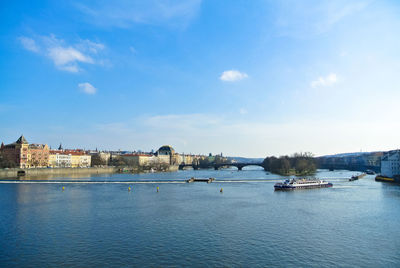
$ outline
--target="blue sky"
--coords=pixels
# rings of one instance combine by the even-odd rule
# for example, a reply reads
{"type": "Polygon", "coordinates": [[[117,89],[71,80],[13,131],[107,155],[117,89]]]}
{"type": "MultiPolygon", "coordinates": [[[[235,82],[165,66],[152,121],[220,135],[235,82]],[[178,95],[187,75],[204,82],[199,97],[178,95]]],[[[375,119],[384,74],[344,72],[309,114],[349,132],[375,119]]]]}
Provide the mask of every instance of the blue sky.
{"type": "Polygon", "coordinates": [[[193,153],[221,153],[234,156],[260,157],[306,151],[319,155],[343,152],[386,150],[399,148],[400,52],[400,4],[396,1],[208,1],[195,0],[179,1],[166,0],[132,1],[119,0],[113,1],[3,1],[0,5],[0,140],[9,143],[15,141],[22,132],[30,142],[46,143],[54,147],[61,142],[67,147],[134,150],[150,151],[164,144],[171,144],[178,152],[193,153]]]}

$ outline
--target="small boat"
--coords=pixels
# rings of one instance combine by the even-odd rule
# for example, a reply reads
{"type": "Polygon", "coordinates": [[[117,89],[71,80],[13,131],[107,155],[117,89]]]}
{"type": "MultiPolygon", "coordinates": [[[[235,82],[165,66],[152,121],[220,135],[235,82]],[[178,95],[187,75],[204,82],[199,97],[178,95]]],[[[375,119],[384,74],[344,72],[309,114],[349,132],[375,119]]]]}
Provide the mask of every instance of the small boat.
{"type": "Polygon", "coordinates": [[[292,178],[294,179],[288,179],[286,180],[282,183],[277,183],[274,185],[274,189],[277,190],[288,190],[303,189],[322,188],[331,187],[334,185],[331,183],[327,182],[323,180],[315,179],[304,179],[306,178],[300,179],[296,179],[292,178]]]}
{"type": "Polygon", "coordinates": [[[357,176],[353,176],[348,180],[350,181],[354,181],[359,179],[359,177],[357,176]]]}
{"type": "Polygon", "coordinates": [[[352,181],[360,179],[364,177],[365,176],[367,175],[364,173],[359,175],[354,175],[348,180],[351,181],[352,181]]]}
{"type": "Polygon", "coordinates": [[[377,175],[375,178],[375,181],[388,182],[396,182],[396,180],[394,178],[381,175],[377,175]]]}
{"type": "Polygon", "coordinates": [[[366,174],[371,175],[375,175],[375,172],[373,170],[369,170],[369,169],[365,171],[366,174]]]}

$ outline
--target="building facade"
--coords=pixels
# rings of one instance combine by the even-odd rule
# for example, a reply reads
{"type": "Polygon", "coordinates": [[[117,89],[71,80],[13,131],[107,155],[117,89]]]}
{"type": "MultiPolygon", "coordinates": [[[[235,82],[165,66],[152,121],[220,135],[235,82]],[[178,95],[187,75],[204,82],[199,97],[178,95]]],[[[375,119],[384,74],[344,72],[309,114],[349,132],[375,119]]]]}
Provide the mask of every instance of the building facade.
{"type": "Polygon", "coordinates": [[[0,148],[0,153],[4,159],[8,160],[11,163],[16,167],[22,168],[39,167],[45,167],[48,165],[49,157],[49,148],[47,144],[29,144],[23,135],[15,142],[7,145],[2,144],[0,148]]]}
{"type": "Polygon", "coordinates": [[[177,165],[181,164],[183,159],[181,155],[177,154],[173,148],[169,145],[164,145],[159,148],[155,154],[157,157],[159,162],[162,163],[172,165],[177,165]]]}
{"type": "Polygon", "coordinates": [[[118,157],[123,159],[126,164],[130,166],[149,166],[157,163],[157,158],[155,155],[142,153],[136,153],[132,154],[126,154],[118,156],[118,157]]]}
{"type": "Polygon", "coordinates": [[[49,166],[54,168],[55,167],[70,167],[72,166],[71,155],[66,153],[62,150],[50,150],[49,161],[49,166]]]}
{"type": "Polygon", "coordinates": [[[387,177],[391,177],[400,176],[400,150],[392,150],[394,151],[390,151],[385,154],[384,155],[381,160],[381,175],[387,177]]]}
{"type": "Polygon", "coordinates": [[[51,150],[50,152],[48,166],[53,167],[70,167],[74,168],[81,167],[90,167],[91,165],[91,156],[86,154],[83,150],[51,150]]]}
{"type": "Polygon", "coordinates": [[[46,167],[48,166],[49,154],[49,149],[48,145],[38,144],[30,144],[28,147],[28,167],[46,167]]]}

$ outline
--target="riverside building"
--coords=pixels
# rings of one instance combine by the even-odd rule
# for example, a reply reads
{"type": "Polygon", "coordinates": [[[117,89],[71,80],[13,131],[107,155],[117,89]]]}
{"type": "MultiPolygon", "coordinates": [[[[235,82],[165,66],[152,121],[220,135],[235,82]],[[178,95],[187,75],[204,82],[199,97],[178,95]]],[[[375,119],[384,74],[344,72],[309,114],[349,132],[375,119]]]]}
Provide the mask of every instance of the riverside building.
{"type": "Polygon", "coordinates": [[[177,166],[181,164],[191,164],[194,162],[195,156],[191,155],[180,154],[176,153],[172,146],[168,145],[164,145],[159,148],[155,153],[137,153],[113,154],[112,157],[114,159],[123,159],[126,164],[134,166],[141,166],[162,165],[177,166]]]}
{"type": "Polygon", "coordinates": [[[0,149],[0,153],[2,157],[10,162],[17,167],[22,168],[41,167],[45,167],[48,165],[49,157],[49,148],[47,144],[29,144],[23,135],[15,142],[10,144],[5,145],[2,142],[0,149]]]}
{"type": "Polygon", "coordinates": [[[66,153],[62,150],[50,150],[48,167],[49,166],[52,167],[71,167],[72,163],[71,159],[71,155],[66,153]]]}
{"type": "Polygon", "coordinates": [[[400,150],[393,150],[388,152],[382,157],[381,162],[381,175],[383,176],[392,178],[396,176],[400,176],[400,150]]]}
{"type": "Polygon", "coordinates": [[[48,166],[53,167],[70,167],[74,168],[81,167],[90,167],[91,165],[91,156],[86,154],[84,151],[79,149],[74,149],[76,150],[51,150],[50,153],[49,159],[48,166]]]}

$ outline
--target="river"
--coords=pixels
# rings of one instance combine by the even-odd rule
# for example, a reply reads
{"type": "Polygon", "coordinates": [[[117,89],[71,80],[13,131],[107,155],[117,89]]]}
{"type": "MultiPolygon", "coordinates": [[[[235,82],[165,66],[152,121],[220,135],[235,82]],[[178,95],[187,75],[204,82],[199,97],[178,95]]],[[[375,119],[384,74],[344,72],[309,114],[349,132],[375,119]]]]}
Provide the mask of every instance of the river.
{"type": "Polygon", "coordinates": [[[0,266],[37,267],[124,267],[128,266],[147,267],[272,267],[400,267],[400,185],[377,182],[369,175],[359,180],[350,183],[347,179],[357,172],[319,170],[316,175],[333,183],[332,188],[275,192],[272,185],[284,177],[268,173],[256,167],[247,167],[238,172],[235,168],[219,170],[187,170],[169,173],[135,174],[117,174],[74,179],[60,178],[24,182],[12,181],[0,181],[0,266]],[[213,177],[217,180],[212,183],[183,183],[190,177],[204,178],[213,177]]]}

